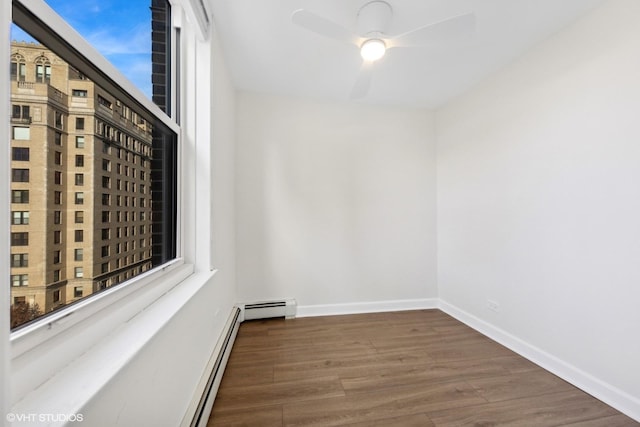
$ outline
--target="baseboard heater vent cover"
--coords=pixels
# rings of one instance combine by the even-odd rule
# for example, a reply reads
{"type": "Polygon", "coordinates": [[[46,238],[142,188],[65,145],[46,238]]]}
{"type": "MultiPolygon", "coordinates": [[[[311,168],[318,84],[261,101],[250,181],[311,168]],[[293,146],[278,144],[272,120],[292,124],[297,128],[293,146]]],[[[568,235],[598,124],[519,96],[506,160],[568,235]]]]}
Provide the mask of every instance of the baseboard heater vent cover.
{"type": "Polygon", "coordinates": [[[267,301],[251,303],[244,303],[243,308],[244,320],[251,320],[279,317],[294,318],[296,314],[296,301],[293,299],[286,299],[288,300],[267,301]]]}

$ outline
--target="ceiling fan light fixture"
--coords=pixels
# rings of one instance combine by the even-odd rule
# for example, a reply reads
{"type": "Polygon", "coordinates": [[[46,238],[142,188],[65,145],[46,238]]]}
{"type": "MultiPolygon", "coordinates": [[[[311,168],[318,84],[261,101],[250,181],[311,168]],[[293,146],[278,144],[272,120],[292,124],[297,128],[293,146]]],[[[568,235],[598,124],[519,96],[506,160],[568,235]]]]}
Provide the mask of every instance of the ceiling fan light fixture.
{"type": "Polygon", "coordinates": [[[377,39],[367,39],[361,46],[360,52],[362,57],[365,61],[375,61],[383,57],[386,50],[386,46],[383,40],[377,39]]]}

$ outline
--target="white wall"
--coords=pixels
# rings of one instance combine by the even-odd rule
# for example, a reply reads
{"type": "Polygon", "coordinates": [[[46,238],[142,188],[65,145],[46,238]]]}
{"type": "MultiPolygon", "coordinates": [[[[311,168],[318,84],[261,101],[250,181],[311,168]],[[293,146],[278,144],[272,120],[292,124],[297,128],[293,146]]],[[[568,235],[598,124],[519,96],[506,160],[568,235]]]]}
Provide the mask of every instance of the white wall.
{"type": "Polygon", "coordinates": [[[296,298],[304,313],[313,306],[325,306],[325,312],[336,312],[335,304],[342,304],[345,310],[356,310],[354,303],[371,303],[370,309],[384,309],[384,303],[393,300],[421,300],[436,297],[435,250],[435,153],[432,114],[426,111],[320,103],[298,99],[243,93],[238,95],[236,200],[237,212],[237,279],[239,300],[244,301],[289,297],[296,298]]]}
{"type": "Polygon", "coordinates": [[[568,371],[588,373],[595,384],[602,380],[600,393],[620,397],[640,418],[640,342],[638,330],[640,323],[640,100],[640,2],[633,0],[612,1],[542,44],[474,90],[437,112],[438,148],[438,280],[441,299],[565,363],[568,371]],[[499,303],[498,313],[486,309],[487,298],[499,303]]]}

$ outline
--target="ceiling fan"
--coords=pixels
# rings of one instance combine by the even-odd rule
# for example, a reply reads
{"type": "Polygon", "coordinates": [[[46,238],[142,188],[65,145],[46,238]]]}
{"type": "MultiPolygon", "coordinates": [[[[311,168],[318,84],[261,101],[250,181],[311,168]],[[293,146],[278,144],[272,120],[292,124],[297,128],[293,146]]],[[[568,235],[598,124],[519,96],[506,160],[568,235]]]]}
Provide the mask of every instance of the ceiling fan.
{"type": "Polygon", "coordinates": [[[389,25],[393,16],[393,9],[388,2],[381,0],[374,0],[363,5],[357,13],[358,34],[330,20],[305,9],[296,10],[292,16],[292,23],[318,34],[359,47],[363,61],[358,78],[351,93],[351,99],[363,98],[368,93],[371,81],[374,62],[382,58],[389,49],[417,46],[433,43],[438,43],[462,37],[469,37],[475,30],[475,16],[472,12],[458,15],[397,35],[391,35],[387,33],[389,25]]]}

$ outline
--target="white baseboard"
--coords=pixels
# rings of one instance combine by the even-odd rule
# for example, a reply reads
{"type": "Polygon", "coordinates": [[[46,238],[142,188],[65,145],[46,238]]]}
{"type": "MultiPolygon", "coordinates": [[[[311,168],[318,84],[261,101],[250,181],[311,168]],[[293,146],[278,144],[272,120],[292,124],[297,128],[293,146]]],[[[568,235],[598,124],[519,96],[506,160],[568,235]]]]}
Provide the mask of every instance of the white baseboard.
{"type": "Polygon", "coordinates": [[[440,299],[439,308],[446,313],[538,365],[632,418],[640,422],[640,399],[610,385],[566,362],[498,328],[483,320],[440,299]]]}
{"type": "Polygon", "coordinates": [[[368,313],[411,310],[430,309],[434,309],[439,308],[437,297],[427,299],[397,300],[356,303],[332,304],[320,305],[298,306],[297,310],[296,317],[311,317],[333,315],[368,313]]]}

